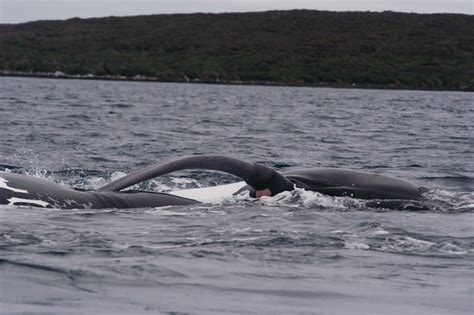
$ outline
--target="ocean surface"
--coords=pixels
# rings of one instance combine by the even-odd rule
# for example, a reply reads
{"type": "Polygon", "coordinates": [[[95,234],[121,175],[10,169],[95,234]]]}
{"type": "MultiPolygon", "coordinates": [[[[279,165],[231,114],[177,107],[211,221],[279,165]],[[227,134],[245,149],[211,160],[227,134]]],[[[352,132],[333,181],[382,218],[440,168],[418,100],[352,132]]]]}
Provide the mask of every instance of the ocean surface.
{"type": "MultiPolygon", "coordinates": [[[[212,85],[63,80],[0,77],[0,171],[27,174],[77,188],[95,189],[131,171],[157,162],[193,154],[222,154],[265,164],[280,170],[309,167],[339,167],[373,172],[402,178],[427,187],[426,197],[434,204],[428,211],[369,209],[358,200],[347,197],[330,197],[302,190],[257,200],[243,195],[226,198],[217,203],[157,208],[90,210],[66,210],[0,206],[0,314],[472,314],[474,305],[474,93],[450,92],[212,85]]],[[[178,189],[211,186],[239,181],[234,176],[216,172],[181,171],[140,185],[140,189],[165,192],[178,189]]]]}

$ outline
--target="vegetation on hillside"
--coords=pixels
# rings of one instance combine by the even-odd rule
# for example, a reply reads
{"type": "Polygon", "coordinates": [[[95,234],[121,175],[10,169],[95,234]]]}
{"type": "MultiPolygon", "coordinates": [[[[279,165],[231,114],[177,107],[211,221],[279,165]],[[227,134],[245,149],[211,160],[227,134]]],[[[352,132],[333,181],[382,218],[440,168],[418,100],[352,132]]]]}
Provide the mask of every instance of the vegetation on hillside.
{"type": "Polygon", "coordinates": [[[0,24],[0,70],[37,73],[60,71],[67,74],[131,77],[141,76],[162,81],[249,82],[284,84],[327,84],[446,89],[474,90],[474,16],[454,14],[412,14],[388,12],[379,13],[361,12],[330,12],[297,10],[250,13],[153,15],[146,16],[73,19],[62,21],[42,21],[19,24],[0,24]]]}

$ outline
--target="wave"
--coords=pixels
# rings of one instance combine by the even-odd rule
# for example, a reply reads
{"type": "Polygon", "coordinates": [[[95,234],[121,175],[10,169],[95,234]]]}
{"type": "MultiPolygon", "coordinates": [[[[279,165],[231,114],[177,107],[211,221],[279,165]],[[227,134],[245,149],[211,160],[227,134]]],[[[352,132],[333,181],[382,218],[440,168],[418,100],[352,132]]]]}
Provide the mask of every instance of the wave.
{"type": "Polygon", "coordinates": [[[474,183],[474,178],[470,176],[458,174],[454,175],[442,176],[427,176],[419,177],[420,180],[427,181],[452,181],[462,183],[474,183]]]}
{"type": "Polygon", "coordinates": [[[440,212],[447,213],[474,212],[474,193],[454,193],[439,189],[427,190],[424,194],[426,200],[421,201],[411,200],[366,200],[356,199],[349,197],[334,197],[298,188],[291,192],[284,192],[272,197],[264,197],[260,199],[263,205],[275,206],[298,207],[332,211],[366,210],[387,211],[391,211],[395,210],[402,211],[417,211],[440,212]]]}
{"type": "Polygon", "coordinates": [[[409,255],[445,258],[463,258],[474,254],[474,237],[458,237],[434,235],[410,232],[397,228],[385,228],[380,224],[371,223],[367,226],[363,225],[347,231],[341,230],[334,231],[337,235],[345,240],[345,247],[351,249],[371,250],[376,251],[409,255]]]}

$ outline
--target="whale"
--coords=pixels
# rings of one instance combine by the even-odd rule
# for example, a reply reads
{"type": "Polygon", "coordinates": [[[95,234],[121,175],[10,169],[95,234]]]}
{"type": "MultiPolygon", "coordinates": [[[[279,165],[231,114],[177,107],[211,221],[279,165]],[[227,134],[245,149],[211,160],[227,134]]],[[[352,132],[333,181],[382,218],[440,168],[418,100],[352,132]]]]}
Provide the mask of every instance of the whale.
{"type": "Polygon", "coordinates": [[[222,155],[195,155],[175,159],[143,168],[122,177],[103,186],[96,190],[83,190],[55,183],[41,178],[15,173],[0,173],[0,205],[8,205],[65,209],[97,209],[116,208],[120,209],[133,208],[189,205],[220,200],[225,197],[245,193],[254,198],[271,197],[286,191],[292,191],[299,188],[331,196],[377,201],[368,205],[374,204],[380,206],[396,207],[399,201],[420,201],[425,199],[423,195],[426,189],[408,181],[383,175],[348,169],[332,168],[320,168],[298,169],[281,172],[260,163],[253,163],[222,155]],[[131,187],[144,181],[175,172],[189,169],[197,169],[224,172],[240,178],[239,182],[211,187],[179,190],[168,193],[151,192],[131,189],[131,187]]]}

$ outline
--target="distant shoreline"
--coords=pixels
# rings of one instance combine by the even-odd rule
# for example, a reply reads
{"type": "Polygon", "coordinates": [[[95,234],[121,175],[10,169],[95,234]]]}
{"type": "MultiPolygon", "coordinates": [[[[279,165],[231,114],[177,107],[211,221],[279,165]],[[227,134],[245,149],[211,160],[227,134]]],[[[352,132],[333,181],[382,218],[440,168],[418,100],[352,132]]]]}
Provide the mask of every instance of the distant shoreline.
{"type": "Polygon", "coordinates": [[[474,89],[446,89],[408,86],[400,85],[388,85],[366,84],[328,83],[324,82],[316,83],[300,83],[290,82],[286,83],[266,81],[237,81],[209,80],[203,81],[198,79],[188,80],[184,78],[181,80],[163,80],[154,77],[138,76],[134,77],[116,76],[99,76],[90,74],[86,75],[75,75],[51,73],[32,73],[5,71],[0,71],[0,77],[17,77],[32,78],[51,79],[82,80],[113,81],[138,82],[173,83],[207,84],[224,85],[259,86],[272,86],[295,87],[324,88],[359,89],[395,90],[431,91],[471,92],[473,93],[474,89]]]}
{"type": "Polygon", "coordinates": [[[471,35],[474,24],[474,17],[456,14],[414,14],[390,12],[336,12],[305,10],[292,10],[249,13],[209,14],[181,14],[81,19],[77,18],[63,21],[41,21],[12,25],[0,24],[0,71],[7,75],[53,78],[124,80],[139,82],[178,82],[247,85],[390,89],[468,91],[474,91],[474,42],[471,35]]]}

